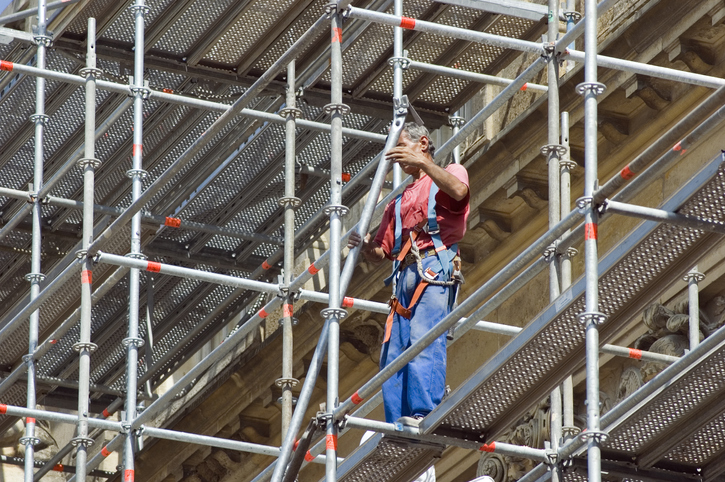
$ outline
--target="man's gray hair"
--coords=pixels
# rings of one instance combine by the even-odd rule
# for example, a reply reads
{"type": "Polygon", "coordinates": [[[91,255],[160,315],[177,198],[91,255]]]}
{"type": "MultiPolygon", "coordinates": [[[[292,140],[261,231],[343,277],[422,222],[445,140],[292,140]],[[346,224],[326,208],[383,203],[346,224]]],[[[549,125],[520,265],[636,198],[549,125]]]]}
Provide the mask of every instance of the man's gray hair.
{"type": "Polygon", "coordinates": [[[407,122],[405,125],[401,134],[405,133],[412,142],[416,143],[420,141],[421,137],[427,137],[429,140],[429,151],[431,156],[434,157],[435,147],[431,139],[430,134],[427,128],[414,122],[407,122]]]}

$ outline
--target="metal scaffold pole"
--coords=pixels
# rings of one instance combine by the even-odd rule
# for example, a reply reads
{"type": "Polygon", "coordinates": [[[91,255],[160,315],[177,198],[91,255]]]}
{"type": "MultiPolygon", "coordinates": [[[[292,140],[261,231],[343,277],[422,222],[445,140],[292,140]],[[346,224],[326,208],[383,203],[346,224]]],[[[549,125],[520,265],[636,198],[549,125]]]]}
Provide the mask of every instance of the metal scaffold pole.
{"type": "MultiPolygon", "coordinates": [[[[405,54],[403,48],[403,29],[400,27],[393,27],[393,58],[391,61],[393,68],[393,99],[401,99],[403,94],[403,67],[405,54]]],[[[397,163],[393,165],[393,186],[398,187],[402,181],[402,169],[397,163]]],[[[403,16],[403,0],[394,0],[394,14],[398,16],[403,16]]]]}
{"type": "MultiPolygon", "coordinates": [[[[141,197],[143,186],[143,180],[147,173],[143,169],[143,135],[144,101],[148,92],[144,82],[144,33],[145,25],[144,18],[149,9],[142,0],[137,0],[130,9],[134,17],[135,29],[134,74],[131,89],[134,99],[132,169],[127,172],[132,181],[132,202],[136,202],[141,197]]],[[[140,271],[132,268],[129,273],[129,304],[127,337],[123,341],[126,348],[126,398],[124,424],[130,425],[136,417],[137,407],[138,349],[144,342],[139,336],[140,271]]],[[[123,460],[124,482],[134,482],[134,456],[137,431],[129,428],[124,438],[123,460]]],[[[127,257],[134,259],[144,259],[141,249],[141,212],[135,212],[131,221],[131,250],[127,257]]]]}
{"type": "MultiPolygon", "coordinates": [[[[32,213],[31,270],[25,277],[30,283],[30,302],[39,297],[41,281],[46,277],[41,273],[42,239],[41,225],[42,221],[42,205],[37,193],[42,187],[44,163],[44,127],[49,118],[45,113],[45,80],[38,78],[36,82],[36,112],[29,118],[35,125],[34,168],[33,185],[31,189],[37,195],[31,196],[32,202],[32,213]]],[[[40,311],[38,307],[29,316],[28,353],[23,358],[27,366],[27,397],[26,404],[29,409],[36,409],[36,364],[33,356],[38,344],[40,311]]],[[[46,0],[39,0],[37,12],[38,26],[34,39],[37,46],[36,56],[38,69],[46,69],[46,55],[51,39],[47,32],[46,15],[46,0]]],[[[33,481],[34,457],[35,446],[41,441],[35,435],[36,422],[34,418],[27,416],[24,436],[20,439],[20,443],[25,445],[25,455],[24,478],[25,482],[33,481]]]]}
{"type": "MultiPolygon", "coordinates": [[[[571,171],[576,167],[576,163],[571,160],[570,155],[569,132],[569,112],[561,112],[561,143],[565,150],[564,158],[559,160],[560,170],[560,205],[562,218],[568,216],[571,211],[571,171]]],[[[567,441],[577,434],[579,430],[574,424],[573,378],[569,375],[562,384],[563,414],[563,424],[562,431],[563,441],[567,441]]],[[[574,248],[568,247],[558,254],[560,269],[561,292],[565,292],[572,285],[572,273],[571,258],[577,253],[574,248]]],[[[565,236],[569,235],[568,231],[565,236]]]]}
{"type": "MultiPolygon", "coordinates": [[[[342,117],[348,109],[342,102],[342,57],[341,53],[342,33],[342,16],[334,6],[330,16],[331,24],[331,47],[330,51],[331,61],[330,65],[331,79],[331,103],[328,108],[331,115],[331,136],[330,203],[328,210],[330,221],[329,235],[330,257],[328,272],[329,306],[321,312],[329,324],[328,339],[326,412],[331,413],[338,405],[339,359],[339,322],[347,313],[341,306],[340,292],[341,240],[342,216],[347,213],[347,208],[342,205],[342,117]]],[[[334,418],[330,417],[326,419],[326,482],[336,482],[337,460],[337,446],[338,426],[334,418]]]]}
{"type": "Polygon", "coordinates": [[[92,291],[92,275],[93,261],[85,255],[93,239],[94,211],[94,194],[95,170],[101,162],[95,158],[95,147],[96,79],[100,73],[96,67],[96,18],[88,18],[86,69],[81,72],[86,76],[85,131],[85,148],[84,157],[77,164],[83,171],[83,226],[82,251],[78,254],[82,264],[81,279],[81,304],[79,341],[73,347],[79,353],[78,424],[76,437],[71,441],[77,446],[76,459],[76,480],[84,482],[86,475],[87,449],[93,442],[88,433],[89,404],[90,362],[91,352],[97,347],[91,341],[92,291]]]}
{"type": "Polygon", "coordinates": [[[587,440],[588,480],[592,482],[601,482],[601,453],[600,446],[604,441],[605,435],[600,430],[599,383],[599,336],[598,325],[606,321],[606,315],[599,312],[598,289],[598,209],[591,199],[596,188],[598,170],[597,141],[598,130],[597,119],[597,96],[604,92],[605,86],[597,81],[597,29],[596,0],[585,0],[585,82],[577,86],[577,91],[584,96],[585,123],[585,172],[584,195],[581,201],[585,208],[585,311],[578,316],[586,329],[586,398],[587,430],[582,434],[587,440]]]}
{"type": "Polygon", "coordinates": [[[689,341],[689,347],[690,351],[695,349],[700,343],[699,312],[699,283],[706,278],[704,274],[698,271],[698,267],[696,266],[685,275],[684,279],[688,284],[688,303],[689,325],[688,335],[689,341]]]}
{"type": "MultiPolygon", "coordinates": [[[[548,134],[547,145],[542,147],[542,154],[547,155],[549,200],[548,207],[548,226],[551,230],[560,220],[560,190],[559,159],[564,153],[565,148],[559,144],[559,90],[558,86],[559,72],[559,60],[555,48],[559,30],[559,0],[548,0],[548,14],[547,41],[546,50],[549,56],[547,70],[548,96],[548,123],[547,130],[548,134]]],[[[557,450],[561,436],[562,424],[562,396],[560,387],[556,387],[550,394],[550,436],[552,449],[557,450]]],[[[549,299],[551,303],[560,296],[560,283],[555,244],[547,250],[547,259],[549,266],[549,299]]],[[[561,474],[558,466],[554,466],[551,473],[553,482],[560,482],[561,474]]]]}
{"type": "Polygon", "coordinates": [[[283,270],[283,289],[286,293],[283,308],[282,328],[283,332],[282,377],[275,382],[282,390],[282,419],[281,436],[283,440],[290,426],[293,409],[293,396],[292,389],[300,383],[293,375],[293,294],[289,290],[292,279],[294,265],[295,239],[295,209],[301,204],[301,200],[295,196],[295,177],[296,119],[301,115],[301,111],[296,108],[296,83],[295,60],[287,65],[287,81],[286,106],[281,113],[286,117],[285,174],[285,195],[280,201],[284,208],[284,247],[283,270]]]}

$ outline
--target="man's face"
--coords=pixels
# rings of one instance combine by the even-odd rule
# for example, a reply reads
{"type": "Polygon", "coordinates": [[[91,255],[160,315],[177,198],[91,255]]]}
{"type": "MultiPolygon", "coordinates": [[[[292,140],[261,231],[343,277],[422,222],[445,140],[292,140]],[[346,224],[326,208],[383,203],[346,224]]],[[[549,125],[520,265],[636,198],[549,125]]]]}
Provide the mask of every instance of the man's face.
{"type": "MultiPolygon", "coordinates": [[[[400,134],[397,147],[403,147],[409,149],[415,153],[423,153],[423,146],[421,142],[413,142],[405,131],[400,134]]],[[[397,164],[399,164],[404,173],[411,175],[417,174],[420,168],[413,166],[409,165],[402,161],[397,164]]],[[[428,139],[423,137],[421,140],[426,139],[428,139]]]]}

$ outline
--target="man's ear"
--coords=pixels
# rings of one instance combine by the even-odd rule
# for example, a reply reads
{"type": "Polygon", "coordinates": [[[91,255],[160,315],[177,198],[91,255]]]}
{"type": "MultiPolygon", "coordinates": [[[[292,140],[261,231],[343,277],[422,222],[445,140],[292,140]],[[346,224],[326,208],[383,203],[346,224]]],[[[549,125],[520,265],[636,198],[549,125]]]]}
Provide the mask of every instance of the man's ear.
{"type": "Polygon", "coordinates": [[[421,136],[419,142],[420,143],[422,152],[428,153],[429,151],[430,141],[428,137],[426,136],[421,136]]]}

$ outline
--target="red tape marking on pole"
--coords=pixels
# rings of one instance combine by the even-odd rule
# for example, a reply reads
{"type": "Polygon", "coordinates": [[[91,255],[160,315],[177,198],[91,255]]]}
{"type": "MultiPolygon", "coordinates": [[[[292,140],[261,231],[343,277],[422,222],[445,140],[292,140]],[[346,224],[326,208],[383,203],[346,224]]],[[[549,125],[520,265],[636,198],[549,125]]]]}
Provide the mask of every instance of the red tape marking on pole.
{"type": "Polygon", "coordinates": [[[143,147],[142,144],[133,144],[133,156],[139,155],[143,155],[142,154],[143,147]]]}
{"type": "Polygon", "coordinates": [[[642,351],[638,349],[629,348],[629,357],[633,359],[641,360],[642,356],[642,351]]]}
{"type": "Polygon", "coordinates": [[[288,317],[292,317],[293,315],[293,305],[291,304],[284,304],[283,307],[283,316],[288,317]]]}
{"type": "Polygon", "coordinates": [[[53,468],[52,470],[54,471],[61,472],[63,471],[64,467],[62,464],[56,464],[53,468]]]}
{"type": "Polygon", "coordinates": [[[108,457],[111,453],[107,448],[108,447],[104,446],[101,451],[102,456],[104,457],[108,457]]]}
{"type": "Polygon", "coordinates": [[[299,445],[300,440],[299,442],[299,440],[295,440],[292,451],[296,451],[296,450],[299,445]]]}
{"type": "Polygon", "coordinates": [[[11,62],[0,60],[0,70],[7,71],[12,71],[14,66],[15,65],[11,62]]]}
{"type": "Polygon", "coordinates": [[[147,262],[147,271],[152,272],[160,272],[161,267],[161,263],[155,262],[151,261],[147,262]]]}
{"type": "Polygon", "coordinates": [[[626,166],[621,170],[620,175],[624,180],[628,180],[634,177],[635,173],[630,169],[629,165],[627,166],[626,166]]]}
{"type": "Polygon", "coordinates": [[[134,480],[134,469],[124,470],[124,482],[133,482],[134,480]]]}
{"type": "Polygon", "coordinates": [[[341,174],[341,178],[343,182],[349,182],[351,179],[351,174],[346,172],[344,172],[341,174]]]}
{"type": "Polygon", "coordinates": [[[484,444],[481,446],[479,450],[481,451],[488,452],[494,452],[495,450],[495,442],[490,443],[492,444],[484,444]]]}
{"type": "Polygon", "coordinates": [[[335,435],[328,435],[330,434],[326,435],[326,449],[329,450],[333,450],[337,451],[337,436],[335,435]]]}
{"type": "Polygon", "coordinates": [[[364,400],[363,398],[359,396],[358,392],[357,391],[351,396],[351,400],[354,405],[358,405],[359,404],[364,400]]]}
{"type": "Polygon", "coordinates": [[[268,260],[264,260],[262,264],[262,268],[265,270],[269,270],[272,266],[266,261],[268,260]]]}
{"type": "Polygon", "coordinates": [[[520,91],[526,91],[528,87],[528,83],[525,83],[520,89],[520,91]]]}
{"type": "Polygon", "coordinates": [[[317,274],[320,270],[313,265],[315,264],[309,265],[308,272],[313,275],[317,274]]]}
{"type": "Polygon", "coordinates": [[[258,313],[260,317],[261,318],[265,318],[269,315],[265,310],[263,307],[258,313]]]}
{"type": "Polygon", "coordinates": [[[304,457],[304,460],[308,462],[312,462],[315,458],[310,452],[311,451],[307,451],[304,457]]]}
{"type": "Polygon", "coordinates": [[[82,284],[92,284],[92,271],[88,270],[82,270],[81,273],[81,280],[82,284]]]}
{"type": "Polygon", "coordinates": [[[6,414],[7,412],[7,405],[5,404],[0,404],[0,414],[6,414]]]}
{"type": "Polygon", "coordinates": [[[105,417],[103,418],[107,418],[111,415],[107,408],[105,408],[102,413],[102,415],[105,417]]]}
{"type": "Polygon", "coordinates": [[[684,155],[686,153],[687,149],[684,149],[681,144],[681,141],[677,143],[673,148],[674,151],[679,151],[680,153],[680,155],[684,155]]]}
{"type": "Polygon", "coordinates": [[[344,297],[343,299],[342,306],[346,308],[353,307],[354,303],[354,298],[350,297],[344,297]]]}
{"type": "Polygon", "coordinates": [[[170,217],[166,217],[165,220],[165,226],[167,226],[175,228],[179,228],[181,223],[181,219],[177,218],[170,217]]]}
{"type": "Polygon", "coordinates": [[[31,417],[27,417],[26,420],[26,424],[35,423],[36,423],[36,419],[31,417]]]}
{"type": "Polygon", "coordinates": [[[342,43],[342,32],[341,28],[333,28],[332,31],[332,36],[331,43],[342,43]]]}
{"type": "Polygon", "coordinates": [[[407,29],[414,29],[415,27],[415,22],[416,22],[414,18],[406,17],[401,17],[400,27],[407,29]]]}
{"type": "Polygon", "coordinates": [[[585,240],[595,240],[597,239],[598,231],[598,225],[594,223],[589,223],[585,224],[585,240]]]}

